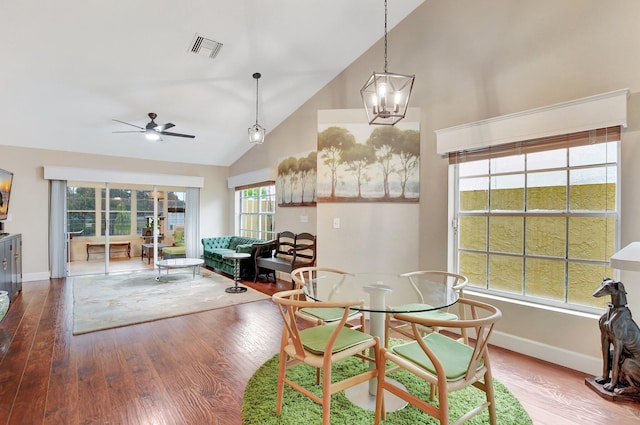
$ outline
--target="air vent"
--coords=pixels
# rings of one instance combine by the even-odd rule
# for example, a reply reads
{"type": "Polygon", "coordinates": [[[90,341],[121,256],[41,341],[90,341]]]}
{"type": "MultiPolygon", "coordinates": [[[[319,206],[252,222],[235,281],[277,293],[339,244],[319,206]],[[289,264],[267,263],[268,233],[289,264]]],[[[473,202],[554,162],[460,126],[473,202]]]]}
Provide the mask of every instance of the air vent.
{"type": "Polygon", "coordinates": [[[223,45],[223,44],[218,42],[201,36],[196,34],[190,47],[190,52],[197,54],[201,54],[208,55],[209,59],[213,59],[216,57],[223,45]]]}

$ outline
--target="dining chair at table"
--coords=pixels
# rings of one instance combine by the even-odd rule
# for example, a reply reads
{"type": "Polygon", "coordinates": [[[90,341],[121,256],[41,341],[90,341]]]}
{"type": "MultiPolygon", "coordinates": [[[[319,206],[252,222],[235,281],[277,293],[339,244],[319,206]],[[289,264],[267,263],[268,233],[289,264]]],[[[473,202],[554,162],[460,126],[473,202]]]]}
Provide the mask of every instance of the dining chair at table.
{"type": "MultiPolygon", "coordinates": [[[[418,302],[406,305],[390,306],[394,311],[401,311],[404,309],[410,309],[414,310],[419,309],[418,304],[424,304],[428,305],[424,300],[424,289],[421,288],[421,282],[432,282],[442,284],[442,290],[453,290],[458,292],[459,299],[463,297],[463,291],[467,284],[468,280],[466,276],[460,274],[444,271],[427,270],[423,271],[415,271],[401,274],[409,279],[412,288],[415,293],[414,295],[418,302]]],[[[390,332],[396,332],[408,338],[415,338],[409,323],[396,320],[393,320],[393,313],[391,312],[386,314],[385,321],[385,338],[384,345],[388,348],[390,332]]],[[[415,317],[442,320],[456,320],[459,318],[464,318],[464,309],[460,310],[455,314],[448,309],[409,313],[415,317]]],[[[438,330],[437,328],[429,327],[420,327],[423,335],[438,330]]],[[[466,329],[461,329],[462,334],[461,337],[466,344],[468,342],[466,329]]],[[[433,285],[428,285],[429,291],[433,291],[433,285]]]]}
{"type": "MultiPolygon", "coordinates": [[[[295,288],[300,289],[318,284],[322,285],[322,281],[317,281],[319,274],[321,280],[329,274],[336,275],[337,279],[332,279],[331,285],[340,285],[349,273],[339,270],[331,268],[312,266],[308,266],[295,269],[291,273],[295,288]]],[[[330,324],[341,320],[344,312],[342,308],[302,308],[297,313],[300,318],[318,324],[330,324]]],[[[350,310],[348,320],[346,325],[354,329],[359,329],[365,333],[365,318],[363,312],[355,310],[350,310]]]]}
{"type": "Polygon", "coordinates": [[[364,301],[328,302],[321,302],[301,300],[302,288],[275,293],[272,297],[277,306],[284,321],[280,352],[277,392],[276,415],[281,413],[283,402],[284,385],[286,384],[318,403],[322,406],[322,425],[329,425],[331,400],[333,394],[369,380],[377,376],[378,368],[374,367],[336,382],[332,382],[332,364],[350,357],[358,357],[375,363],[380,347],[379,339],[358,330],[352,329],[346,326],[349,315],[349,307],[361,306],[364,301]],[[324,371],[322,381],[322,395],[318,396],[302,385],[287,378],[286,371],[300,364],[305,364],[324,371]],[[336,323],[308,327],[301,329],[298,325],[298,312],[302,309],[313,309],[316,308],[341,308],[343,317],[336,323]],[[363,354],[368,348],[373,348],[374,357],[368,357],[363,354]]]}
{"type": "Polygon", "coordinates": [[[417,317],[413,314],[395,313],[394,317],[410,324],[414,339],[388,348],[382,346],[377,359],[378,371],[378,381],[375,420],[376,425],[385,419],[384,400],[385,390],[403,399],[417,408],[439,420],[441,425],[450,425],[448,394],[472,385],[485,393],[485,401],[461,416],[454,424],[460,424],[488,408],[490,425],[496,425],[496,416],[493,383],[488,348],[489,339],[495,324],[502,316],[501,311],[492,305],[469,299],[461,299],[457,302],[465,309],[465,315],[469,319],[445,320],[417,317]],[[402,368],[437,387],[438,399],[437,406],[412,394],[407,390],[397,386],[385,376],[402,368]],[[472,335],[467,343],[439,332],[432,332],[423,337],[421,327],[438,328],[443,327],[465,329],[472,335]]]}

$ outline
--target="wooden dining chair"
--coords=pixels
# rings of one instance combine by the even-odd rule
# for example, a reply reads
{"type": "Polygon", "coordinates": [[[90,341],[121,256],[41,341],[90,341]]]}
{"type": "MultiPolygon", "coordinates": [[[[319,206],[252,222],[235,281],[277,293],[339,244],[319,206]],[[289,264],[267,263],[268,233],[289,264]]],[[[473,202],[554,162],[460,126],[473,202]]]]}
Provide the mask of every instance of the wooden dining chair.
{"type": "Polygon", "coordinates": [[[384,389],[396,395],[426,413],[438,419],[441,425],[450,425],[448,397],[450,393],[472,385],[485,393],[486,401],[462,415],[454,424],[461,424],[487,408],[491,425],[496,425],[496,416],[493,385],[488,348],[488,343],[495,324],[502,316],[501,311],[492,305],[469,299],[461,299],[457,302],[465,309],[465,315],[470,318],[451,321],[417,317],[411,314],[393,314],[400,320],[410,323],[413,336],[413,340],[388,348],[382,347],[378,356],[378,384],[376,405],[375,424],[385,419],[384,404],[384,389]],[[432,404],[395,385],[391,380],[385,379],[385,374],[392,373],[400,369],[404,369],[432,384],[438,391],[438,405],[432,404]],[[467,329],[473,336],[473,343],[466,344],[461,341],[438,332],[432,332],[423,337],[420,327],[445,327],[450,328],[467,329]],[[389,361],[393,366],[388,367],[389,361]]]}
{"type": "MultiPolygon", "coordinates": [[[[307,287],[313,293],[312,286],[318,284],[323,285],[323,281],[316,281],[318,275],[335,275],[330,284],[333,285],[341,285],[349,273],[336,269],[312,266],[308,266],[295,269],[291,273],[295,288],[300,289],[307,287]]],[[[298,316],[303,319],[318,324],[329,324],[340,321],[344,312],[342,308],[303,308],[298,311],[298,316]]],[[[364,332],[365,330],[365,317],[362,311],[355,310],[350,310],[347,325],[353,329],[359,329],[364,332]]]]}
{"type": "MultiPolygon", "coordinates": [[[[427,271],[417,271],[405,273],[401,275],[407,277],[410,281],[416,299],[416,303],[404,305],[392,306],[393,310],[397,311],[413,309],[417,310],[422,306],[430,307],[424,300],[425,290],[433,291],[433,287],[432,283],[438,283],[442,285],[442,291],[451,290],[457,291],[459,298],[463,298],[463,291],[467,284],[468,280],[466,276],[455,273],[443,271],[425,270],[427,271]],[[430,285],[428,289],[422,288],[427,282],[430,285]]],[[[387,313],[385,317],[385,337],[384,346],[388,347],[391,332],[396,332],[408,338],[415,338],[409,323],[393,320],[393,313],[387,313]]],[[[424,318],[430,318],[440,320],[457,320],[459,317],[464,319],[464,309],[460,309],[457,313],[454,313],[448,309],[435,310],[412,313],[409,313],[415,317],[424,318]]],[[[439,330],[432,327],[421,327],[423,334],[439,330]]],[[[462,334],[461,337],[466,344],[468,342],[466,329],[461,329],[462,334]]]]}
{"type": "Polygon", "coordinates": [[[336,302],[318,302],[301,300],[302,288],[275,293],[272,298],[278,307],[284,322],[281,344],[277,391],[276,416],[281,413],[283,402],[284,384],[288,385],[318,403],[322,406],[322,425],[329,425],[331,400],[331,395],[376,377],[378,368],[370,368],[366,371],[332,383],[332,364],[350,357],[358,357],[374,363],[380,347],[379,339],[358,330],[351,329],[345,325],[349,317],[349,307],[362,306],[364,301],[336,302]],[[318,396],[302,385],[287,378],[286,371],[300,364],[305,364],[324,371],[322,381],[322,395],[318,396]],[[339,308],[342,312],[342,318],[335,324],[313,326],[302,329],[298,327],[298,312],[302,309],[314,309],[339,308]],[[362,354],[373,347],[374,357],[368,357],[362,354]]]}

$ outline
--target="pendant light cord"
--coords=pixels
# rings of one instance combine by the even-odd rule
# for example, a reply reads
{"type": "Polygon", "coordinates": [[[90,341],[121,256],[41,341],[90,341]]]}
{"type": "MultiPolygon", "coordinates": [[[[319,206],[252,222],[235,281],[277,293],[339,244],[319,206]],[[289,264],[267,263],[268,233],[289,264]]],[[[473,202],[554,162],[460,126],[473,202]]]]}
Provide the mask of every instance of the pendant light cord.
{"type": "Polygon", "coordinates": [[[257,127],[258,125],[258,106],[259,86],[259,79],[261,76],[261,74],[259,73],[254,73],[253,76],[256,80],[256,121],[255,123],[257,127]]]}
{"type": "Polygon", "coordinates": [[[387,13],[388,15],[387,8],[387,0],[385,0],[384,3],[385,16],[384,19],[384,72],[387,73],[387,61],[388,63],[387,56],[387,13]]]}

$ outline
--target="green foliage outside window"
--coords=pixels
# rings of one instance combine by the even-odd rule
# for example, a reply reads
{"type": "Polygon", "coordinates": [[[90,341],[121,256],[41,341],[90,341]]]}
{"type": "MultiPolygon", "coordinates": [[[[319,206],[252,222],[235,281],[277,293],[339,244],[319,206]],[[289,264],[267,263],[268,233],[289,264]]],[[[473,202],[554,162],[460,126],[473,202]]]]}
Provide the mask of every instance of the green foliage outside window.
{"type": "Polygon", "coordinates": [[[96,233],[96,192],[95,188],[85,187],[81,187],[67,186],[67,231],[77,233],[82,232],[82,236],[94,236],[96,233]]]}

